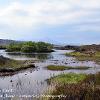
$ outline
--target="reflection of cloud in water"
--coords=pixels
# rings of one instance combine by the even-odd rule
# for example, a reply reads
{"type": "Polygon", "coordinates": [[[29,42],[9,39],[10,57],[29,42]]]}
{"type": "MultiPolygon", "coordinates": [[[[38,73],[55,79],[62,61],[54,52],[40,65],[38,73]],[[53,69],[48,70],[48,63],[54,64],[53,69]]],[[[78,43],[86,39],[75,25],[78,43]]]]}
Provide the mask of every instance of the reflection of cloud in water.
{"type": "Polygon", "coordinates": [[[28,69],[12,76],[8,76],[3,78],[1,76],[0,79],[0,89],[5,88],[11,88],[15,90],[15,93],[13,93],[18,95],[23,94],[31,95],[36,94],[43,93],[45,89],[46,89],[48,85],[45,80],[56,75],[63,73],[68,73],[72,72],[77,73],[87,73],[87,74],[91,73],[95,73],[99,71],[100,71],[100,69],[94,70],[94,68],[91,68],[87,70],[66,70],[62,72],[60,71],[53,71],[47,70],[43,67],[47,67],[45,66],[52,64],[58,65],[75,66],[79,65],[84,66],[96,66],[97,69],[98,66],[93,62],[89,62],[91,61],[85,62],[83,62],[75,61],[76,60],[72,57],[68,57],[64,55],[65,52],[69,52],[70,51],[58,50],[56,52],[48,53],[44,53],[28,54],[7,54],[6,52],[2,51],[0,51],[0,55],[1,54],[6,57],[8,57],[14,59],[23,60],[27,59],[28,60],[32,59],[33,61],[34,59],[47,60],[44,62],[35,63],[36,67],[37,66],[39,67],[35,69],[28,69]],[[9,81],[12,80],[12,82],[9,81]]]}

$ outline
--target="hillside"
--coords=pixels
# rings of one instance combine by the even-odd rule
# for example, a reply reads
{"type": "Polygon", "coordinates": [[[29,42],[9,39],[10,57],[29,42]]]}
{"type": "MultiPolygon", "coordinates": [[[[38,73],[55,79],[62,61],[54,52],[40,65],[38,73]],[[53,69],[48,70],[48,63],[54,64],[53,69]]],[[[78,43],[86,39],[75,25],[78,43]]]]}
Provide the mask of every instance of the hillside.
{"type": "Polygon", "coordinates": [[[6,39],[0,39],[0,45],[4,45],[2,46],[7,45],[8,45],[12,43],[18,43],[22,41],[18,41],[6,39]]]}

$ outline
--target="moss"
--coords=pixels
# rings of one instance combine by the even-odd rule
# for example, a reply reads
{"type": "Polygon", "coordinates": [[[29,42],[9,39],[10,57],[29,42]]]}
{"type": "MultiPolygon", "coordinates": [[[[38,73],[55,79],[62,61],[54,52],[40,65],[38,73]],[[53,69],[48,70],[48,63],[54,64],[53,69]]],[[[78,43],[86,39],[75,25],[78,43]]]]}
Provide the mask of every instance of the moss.
{"type": "Polygon", "coordinates": [[[54,65],[50,65],[46,67],[48,70],[57,71],[69,70],[73,69],[80,70],[85,70],[91,67],[82,66],[78,66],[74,67],[70,66],[64,66],[54,65]]]}

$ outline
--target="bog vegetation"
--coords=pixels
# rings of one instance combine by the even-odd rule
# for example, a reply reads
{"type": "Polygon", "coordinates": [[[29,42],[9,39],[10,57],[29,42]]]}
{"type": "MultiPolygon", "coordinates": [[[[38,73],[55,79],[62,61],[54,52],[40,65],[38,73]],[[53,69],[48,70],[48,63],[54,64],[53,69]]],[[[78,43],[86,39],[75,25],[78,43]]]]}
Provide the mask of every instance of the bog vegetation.
{"type": "Polygon", "coordinates": [[[1,56],[0,57],[0,75],[3,75],[10,74],[10,72],[14,72],[18,71],[29,68],[35,68],[35,66],[32,62],[31,64],[31,61],[24,60],[26,61],[22,60],[24,61],[15,60],[1,56]],[[1,72],[2,72],[2,73],[1,74],[1,72]]]}
{"type": "Polygon", "coordinates": [[[83,74],[77,74],[72,73],[68,74],[62,74],[51,78],[47,80],[50,85],[54,86],[54,87],[51,92],[50,94],[53,95],[63,95],[66,97],[60,97],[62,98],[57,97],[48,99],[51,100],[100,100],[100,73],[87,75],[83,74]]]}
{"type": "Polygon", "coordinates": [[[54,65],[49,65],[46,67],[48,70],[57,71],[70,70],[74,69],[75,71],[75,69],[78,70],[85,70],[90,68],[91,67],[83,66],[76,66],[74,67],[70,66],[66,66],[54,65]]]}
{"type": "Polygon", "coordinates": [[[12,43],[8,46],[7,47],[7,52],[20,52],[27,53],[40,52],[51,52],[52,50],[52,46],[53,48],[52,44],[47,43],[43,42],[34,42],[30,41],[28,42],[16,43],[12,43]]]}

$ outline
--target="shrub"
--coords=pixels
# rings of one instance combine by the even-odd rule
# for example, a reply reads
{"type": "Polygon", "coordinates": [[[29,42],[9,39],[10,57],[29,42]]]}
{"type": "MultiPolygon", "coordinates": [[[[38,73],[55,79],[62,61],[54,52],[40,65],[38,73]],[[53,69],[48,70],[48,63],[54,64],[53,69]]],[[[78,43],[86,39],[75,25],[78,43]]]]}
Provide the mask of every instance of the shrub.
{"type": "Polygon", "coordinates": [[[48,43],[42,42],[36,42],[38,43],[30,41],[29,42],[17,43],[13,43],[8,46],[7,49],[8,52],[22,52],[27,53],[40,52],[51,52],[52,50],[52,45],[48,43]]]}
{"type": "Polygon", "coordinates": [[[36,48],[33,46],[24,45],[21,49],[21,52],[28,53],[32,53],[36,51],[36,48]]]}

